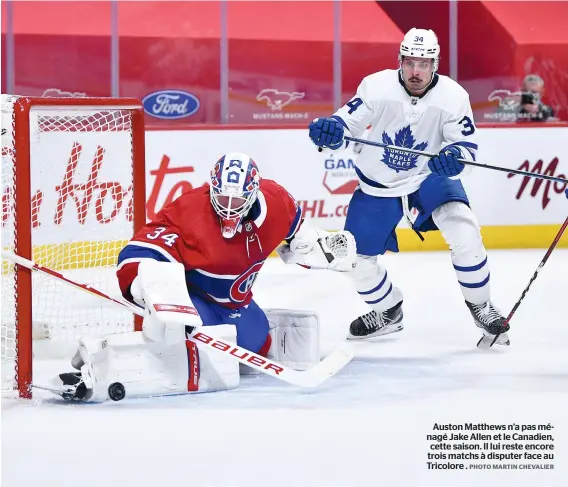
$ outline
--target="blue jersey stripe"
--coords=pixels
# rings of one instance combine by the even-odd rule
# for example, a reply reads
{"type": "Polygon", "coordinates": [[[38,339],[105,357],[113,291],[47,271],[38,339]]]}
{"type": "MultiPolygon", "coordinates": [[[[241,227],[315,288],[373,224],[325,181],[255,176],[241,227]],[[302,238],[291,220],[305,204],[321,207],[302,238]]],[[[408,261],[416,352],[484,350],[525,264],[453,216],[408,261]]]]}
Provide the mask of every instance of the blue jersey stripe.
{"type": "Polygon", "coordinates": [[[287,235],[286,234],[285,240],[293,237],[297,230],[302,216],[302,212],[301,208],[297,205],[297,209],[295,217],[287,235]]]}
{"type": "Polygon", "coordinates": [[[123,261],[127,259],[140,259],[147,258],[156,260],[162,262],[170,262],[168,258],[158,251],[150,248],[137,246],[132,243],[130,243],[124,247],[119,254],[118,259],[118,266],[123,261]]]}

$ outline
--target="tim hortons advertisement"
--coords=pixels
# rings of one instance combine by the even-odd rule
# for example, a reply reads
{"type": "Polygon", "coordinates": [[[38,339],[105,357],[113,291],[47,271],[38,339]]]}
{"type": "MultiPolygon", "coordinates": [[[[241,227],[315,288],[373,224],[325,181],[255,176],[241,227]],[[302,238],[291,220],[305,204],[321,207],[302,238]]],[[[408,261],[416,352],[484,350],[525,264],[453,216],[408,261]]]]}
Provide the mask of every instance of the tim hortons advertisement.
{"type": "MultiPolygon", "coordinates": [[[[53,244],[83,240],[109,241],[128,238],[132,231],[132,182],[130,133],[126,132],[54,132],[42,134],[31,146],[31,172],[32,240],[34,245],[53,244]]],[[[10,133],[3,133],[2,164],[2,236],[4,241],[11,241],[14,229],[13,210],[14,205],[13,146],[10,133]]]]}
{"type": "MultiPolygon", "coordinates": [[[[347,150],[319,153],[309,140],[306,130],[284,130],[231,130],[151,131],[146,134],[146,175],[147,215],[151,220],[161,208],[184,192],[207,182],[210,168],[221,155],[234,151],[246,152],[257,162],[263,176],[278,181],[299,201],[307,218],[314,219],[319,227],[332,230],[343,227],[350,197],[357,184],[354,170],[359,148],[355,145],[347,150]]],[[[56,243],[73,239],[105,240],[126,238],[132,223],[132,192],[130,166],[130,142],[126,133],[65,133],[50,141],[48,133],[32,149],[32,222],[34,230],[34,244],[56,243]]],[[[567,185],[474,167],[471,174],[463,180],[481,225],[518,225],[559,224],[565,219],[568,203],[563,193],[567,185]]],[[[568,127],[545,128],[510,128],[478,129],[480,133],[478,162],[566,178],[568,171],[568,153],[564,141],[568,140],[568,127]]],[[[7,238],[13,223],[11,216],[13,186],[9,177],[12,143],[4,133],[2,157],[3,177],[2,198],[3,208],[2,219],[3,237],[7,238]]],[[[381,163],[381,149],[377,149],[377,164],[381,163]]]]}

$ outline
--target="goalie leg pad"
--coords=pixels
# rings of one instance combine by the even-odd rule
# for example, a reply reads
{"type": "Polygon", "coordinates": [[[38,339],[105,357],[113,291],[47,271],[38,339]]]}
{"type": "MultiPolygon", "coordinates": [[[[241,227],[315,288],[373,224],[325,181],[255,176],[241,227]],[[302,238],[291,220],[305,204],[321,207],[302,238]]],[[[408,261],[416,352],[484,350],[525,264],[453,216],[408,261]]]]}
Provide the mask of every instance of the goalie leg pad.
{"type": "Polygon", "coordinates": [[[306,370],[318,364],[320,360],[319,337],[319,320],[316,313],[308,311],[277,309],[266,309],[265,312],[268,317],[272,342],[267,357],[284,365],[297,370],[306,370]]]}
{"type": "MultiPolygon", "coordinates": [[[[126,397],[146,397],[223,390],[237,387],[239,383],[238,362],[230,357],[215,352],[204,345],[189,340],[174,344],[148,341],[141,332],[110,335],[105,338],[91,338],[81,340],[78,352],[73,360],[73,365],[80,368],[82,379],[88,391],[82,401],[103,402],[112,397],[111,385],[118,383],[123,387],[126,397]]],[[[236,328],[232,325],[208,326],[208,334],[232,343],[236,343],[236,328]]]]}

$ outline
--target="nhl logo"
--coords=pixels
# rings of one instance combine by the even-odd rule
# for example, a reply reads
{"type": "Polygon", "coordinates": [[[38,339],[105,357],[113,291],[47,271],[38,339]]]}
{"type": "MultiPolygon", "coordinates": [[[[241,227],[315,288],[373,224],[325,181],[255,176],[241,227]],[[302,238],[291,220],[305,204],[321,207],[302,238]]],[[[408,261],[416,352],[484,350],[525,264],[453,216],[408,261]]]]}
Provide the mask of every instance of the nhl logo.
{"type": "Polygon", "coordinates": [[[246,222],[245,225],[245,231],[247,232],[251,232],[252,230],[252,226],[251,222],[246,222]]]}

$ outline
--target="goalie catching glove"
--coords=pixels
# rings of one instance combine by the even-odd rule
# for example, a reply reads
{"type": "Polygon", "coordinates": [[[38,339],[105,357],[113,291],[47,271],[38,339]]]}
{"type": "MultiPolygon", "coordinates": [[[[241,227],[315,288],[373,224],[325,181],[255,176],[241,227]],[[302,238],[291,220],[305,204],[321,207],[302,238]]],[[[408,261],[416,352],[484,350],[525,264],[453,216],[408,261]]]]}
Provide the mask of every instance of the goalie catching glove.
{"type": "Polygon", "coordinates": [[[276,251],[283,261],[288,264],[295,263],[309,268],[326,269],[343,272],[350,271],[354,268],[357,255],[355,239],[351,233],[347,231],[329,232],[315,228],[305,220],[291,241],[279,246],[276,251]]]}

